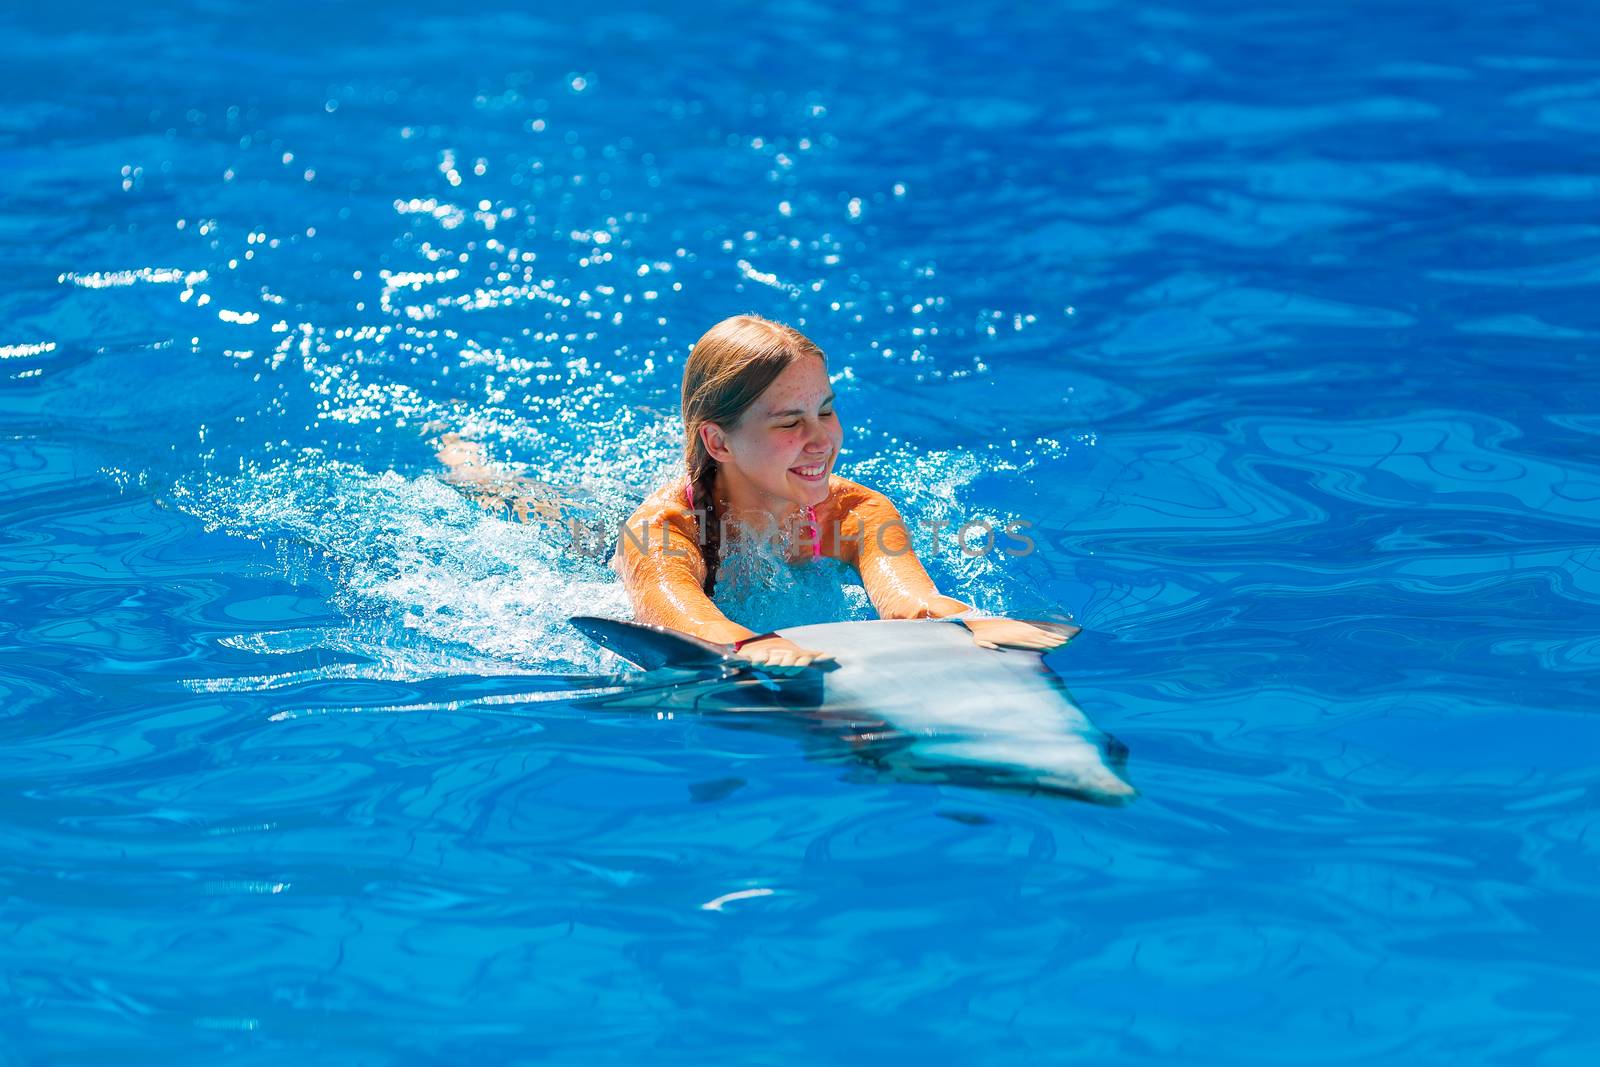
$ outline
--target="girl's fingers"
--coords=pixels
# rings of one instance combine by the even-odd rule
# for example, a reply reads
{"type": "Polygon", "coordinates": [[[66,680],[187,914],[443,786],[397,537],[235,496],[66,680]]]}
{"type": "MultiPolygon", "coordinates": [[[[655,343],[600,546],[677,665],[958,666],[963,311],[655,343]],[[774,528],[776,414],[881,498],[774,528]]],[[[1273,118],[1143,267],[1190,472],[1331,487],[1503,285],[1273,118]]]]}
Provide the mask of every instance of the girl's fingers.
{"type": "Polygon", "coordinates": [[[753,665],[758,665],[775,674],[798,674],[807,667],[826,662],[830,662],[835,658],[826,653],[780,648],[752,649],[743,654],[743,658],[753,665]]]}

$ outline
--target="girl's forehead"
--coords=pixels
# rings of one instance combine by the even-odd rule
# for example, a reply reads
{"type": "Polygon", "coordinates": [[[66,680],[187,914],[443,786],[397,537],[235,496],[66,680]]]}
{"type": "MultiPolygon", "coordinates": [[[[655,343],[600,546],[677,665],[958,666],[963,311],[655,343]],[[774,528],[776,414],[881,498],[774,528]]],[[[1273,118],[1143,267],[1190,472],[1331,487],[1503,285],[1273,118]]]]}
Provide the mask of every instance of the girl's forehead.
{"type": "Polygon", "coordinates": [[[826,396],[832,391],[830,382],[822,363],[814,358],[797,360],[789,365],[767,388],[760,396],[760,405],[772,410],[775,404],[781,405],[796,400],[808,400],[817,401],[826,396]]]}

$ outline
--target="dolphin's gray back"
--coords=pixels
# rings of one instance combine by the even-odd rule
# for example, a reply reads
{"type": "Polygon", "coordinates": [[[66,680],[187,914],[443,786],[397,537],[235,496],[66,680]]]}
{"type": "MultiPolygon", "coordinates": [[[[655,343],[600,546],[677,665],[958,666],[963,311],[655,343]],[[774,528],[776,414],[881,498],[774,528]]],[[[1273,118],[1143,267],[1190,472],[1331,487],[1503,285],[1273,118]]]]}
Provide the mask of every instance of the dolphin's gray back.
{"type": "Polygon", "coordinates": [[[790,710],[844,731],[857,742],[882,746],[874,760],[910,777],[949,780],[981,773],[986,780],[1053,790],[1110,803],[1129,798],[1135,791],[1119,774],[1123,747],[1093,726],[1038,651],[982,649],[964,625],[946,620],[879,620],[812,624],[775,631],[804,648],[832,654],[834,665],[774,683],[762,681],[760,669],[739,668],[727,648],[694,641],[659,627],[580,617],[574,624],[636,663],[676,669],[650,670],[648,674],[669,676],[665,685],[605,699],[609,706],[685,706],[697,709],[790,710]],[[719,678],[694,683],[670,680],[705,665],[724,671],[719,678]]]}
{"type": "Polygon", "coordinates": [[[828,703],[856,702],[879,709],[900,729],[916,733],[959,727],[1032,732],[1058,733],[1064,728],[1093,729],[1052,670],[1045,665],[1039,652],[1020,650],[997,651],[978,647],[964,625],[944,620],[879,620],[867,622],[822,623],[784,629],[778,633],[803,647],[833,653],[840,666],[825,676],[824,687],[828,703]]]}

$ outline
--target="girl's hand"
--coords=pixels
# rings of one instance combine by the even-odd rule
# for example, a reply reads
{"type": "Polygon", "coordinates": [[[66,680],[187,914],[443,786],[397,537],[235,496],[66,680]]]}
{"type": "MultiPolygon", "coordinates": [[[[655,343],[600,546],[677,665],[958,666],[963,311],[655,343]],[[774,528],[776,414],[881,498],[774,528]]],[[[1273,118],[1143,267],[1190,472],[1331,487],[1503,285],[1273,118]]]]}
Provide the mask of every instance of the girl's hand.
{"type": "Polygon", "coordinates": [[[819,651],[806,649],[782,637],[771,637],[745,644],[731,654],[736,658],[749,661],[752,665],[758,665],[770,673],[789,675],[802,673],[809,666],[833,661],[832,655],[819,651]]]}
{"type": "Polygon", "coordinates": [[[996,649],[1003,647],[1047,651],[1066,643],[1070,638],[1020,621],[1002,618],[971,618],[962,620],[972,634],[975,643],[981,647],[996,649]]]}

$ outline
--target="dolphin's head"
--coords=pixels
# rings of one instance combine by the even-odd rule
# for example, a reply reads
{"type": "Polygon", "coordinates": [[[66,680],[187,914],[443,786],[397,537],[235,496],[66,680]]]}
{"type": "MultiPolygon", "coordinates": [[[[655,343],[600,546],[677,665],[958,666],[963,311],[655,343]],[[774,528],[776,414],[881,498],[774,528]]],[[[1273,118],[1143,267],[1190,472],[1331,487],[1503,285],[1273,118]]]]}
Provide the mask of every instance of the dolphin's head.
{"type": "Polygon", "coordinates": [[[914,746],[916,768],[925,774],[932,773],[954,780],[973,780],[986,784],[1051,792],[1101,804],[1118,805],[1136,798],[1137,790],[1122,777],[1128,748],[1115,738],[1097,731],[1091,734],[1021,738],[1012,736],[927,739],[914,746]]]}

